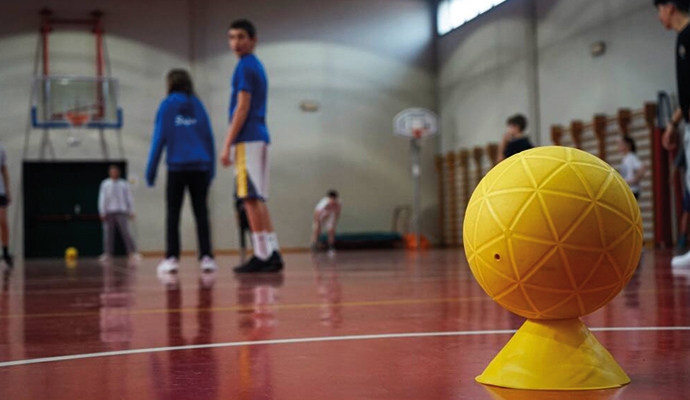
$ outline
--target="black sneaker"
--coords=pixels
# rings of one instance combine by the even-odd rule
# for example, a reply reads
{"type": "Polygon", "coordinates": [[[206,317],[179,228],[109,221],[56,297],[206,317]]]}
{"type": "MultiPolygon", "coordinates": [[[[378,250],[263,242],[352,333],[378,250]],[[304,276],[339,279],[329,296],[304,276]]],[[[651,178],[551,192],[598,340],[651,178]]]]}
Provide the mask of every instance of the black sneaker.
{"type": "Polygon", "coordinates": [[[275,272],[281,272],[284,267],[284,263],[281,255],[278,251],[274,251],[271,256],[267,261],[267,265],[264,270],[264,272],[274,273],[275,272]]]}
{"type": "Polygon", "coordinates": [[[256,257],[252,257],[248,262],[233,269],[235,273],[260,273],[265,272],[265,269],[269,266],[268,261],[262,261],[256,257]]]}

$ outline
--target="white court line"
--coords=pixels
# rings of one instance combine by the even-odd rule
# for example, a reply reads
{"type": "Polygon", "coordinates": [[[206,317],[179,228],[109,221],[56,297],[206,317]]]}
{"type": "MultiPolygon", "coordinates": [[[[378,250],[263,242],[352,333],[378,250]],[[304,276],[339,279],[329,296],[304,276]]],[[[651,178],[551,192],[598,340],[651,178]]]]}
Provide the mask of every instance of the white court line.
{"type": "MultiPolygon", "coordinates": [[[[221,343],[140,349],[61,356],[20,360],[5,362],[0,362],[0,368],[7,367],[33,364],[117,356],[142,354],[173,351],[250,346],[286,344],[294,344],[320,342],[387,339],[440,337],[512,334],[517,330],[485,330],[480,331],[435,332],[419,333],[384,334],[303,338],[221,343]]],[[[690,331],[690,326],[686,327],[615,327],[591,328],[590,330],[596,332],[626,332],[639,331],[643,332],[656,331],[690,331]]]]}

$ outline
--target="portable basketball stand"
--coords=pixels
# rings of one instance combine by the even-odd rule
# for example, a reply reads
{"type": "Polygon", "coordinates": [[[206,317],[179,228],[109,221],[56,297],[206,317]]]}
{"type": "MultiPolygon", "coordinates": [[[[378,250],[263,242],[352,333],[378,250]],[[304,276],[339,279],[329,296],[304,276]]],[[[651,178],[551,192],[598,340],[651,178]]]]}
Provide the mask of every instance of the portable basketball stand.
{"type": "Polygon", "coordinates": [[[411,170],[414,182],[413,224],[414,236],[412,247],[416,249],[421,249],[424,240],[422,236],[421,217],[421,146],[423,139],[438,134],[438,118],[434,113],[426,109],[420,108],[411,108],[403,111],[394,118],[393,125],[395,134],[410,140],[411,158],[411,162],[412,166],[411,170]]]}
{"type": "Polygon", "coordinates": [[[32,90],[30,110],[30,122],[27,126],[24,150],[24,159],[28,156],[29,138],[32,129],[43,129],[43,136],[40,152],[40,159],[45,158],[46,147],[51,149],[53,159],[55,155],[49,137],[49,129],[99,129],[103,154],[108,159],[108,149],[103,135],[105,129],[117,129],[121,157],[124,153],[120,133],[123,123],[123,111],[117,104],[117,80],[110,77],[110,69],[104,39],[104,31],[102,21],[103,15],[102,11],[92,11],[87,18],[80,19],[55,17],[50,9],[42,9],[40,13],[40,40],[35,57],[34,68],[34,84],[32,90]],[[95,75],[90,77],[76,76],[51,76],[49,42],[50,33],[58,26],[70,26],[83,27],[91,30],[95,37],[95,75]],[[75,105],[72,109],[53,112],[51,101],[51,90],[58,85],[74,84],[93,85],[95,104],[75,105]],[[115,99],[112,112],[106,107],[111,98],[115,99]]]}

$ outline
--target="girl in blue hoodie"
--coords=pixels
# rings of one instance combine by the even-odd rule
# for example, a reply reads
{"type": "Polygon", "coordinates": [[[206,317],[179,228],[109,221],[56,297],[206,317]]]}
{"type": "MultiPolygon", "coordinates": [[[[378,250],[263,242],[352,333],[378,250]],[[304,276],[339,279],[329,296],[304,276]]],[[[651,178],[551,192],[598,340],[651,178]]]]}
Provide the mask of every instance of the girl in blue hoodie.
{"type": "Polygon", "coordinates": [[[167,148],[166,162],[168,167],[166,193],[166,257],[158,266],[158,274],[177,273],[180,253],[180,237],[179,230],[180,216],[185,190],[189,190],[196,223],[201,268],[203,272],[214,272],[217,267],[213,259],[210,234],[207,199],[209,187],[215,174],[215,156],[214,139],[208,116],[202,103],[195,95],[191,78],[185,70],[176,69],[169,72],[167,76],[168,95],[160,105],[156,118],[152,144],[147,165],[146,178],[149,187],[154,187],[158,165],[164,148],[167,148]]]}

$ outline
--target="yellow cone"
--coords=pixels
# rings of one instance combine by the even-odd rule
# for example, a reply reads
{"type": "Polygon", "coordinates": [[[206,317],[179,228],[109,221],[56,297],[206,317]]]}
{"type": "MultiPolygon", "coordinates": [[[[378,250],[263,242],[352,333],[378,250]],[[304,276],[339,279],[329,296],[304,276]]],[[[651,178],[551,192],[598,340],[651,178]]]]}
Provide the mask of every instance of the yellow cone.
{"type": "Polygon", "coordinates": [[[583,396],[583,391],[566,391],[550,392],[530,390],[520,390],[501,388],[494,386],[485,385],[484,388],[490,399],[497,400],[533,400],[537,399],[566,400],[583,400],[583,397],[589,400],[625,400],[625,396],[626,390],[631,390],[631,388],[627,388],[616,390],[602,390],[586,392],[586,396],[583,396]]]}
{"type": "Polygon", "coordinates": [[[483,374],[476,378],[479,383],[507,388],[531,390],[592,390],[617,388],[630,383],[630,379],[610,354],[596,339],[586,326],[577,318],[567,320],[543,321],[528,320],[518,331],[485,370],[483,374]]]}

